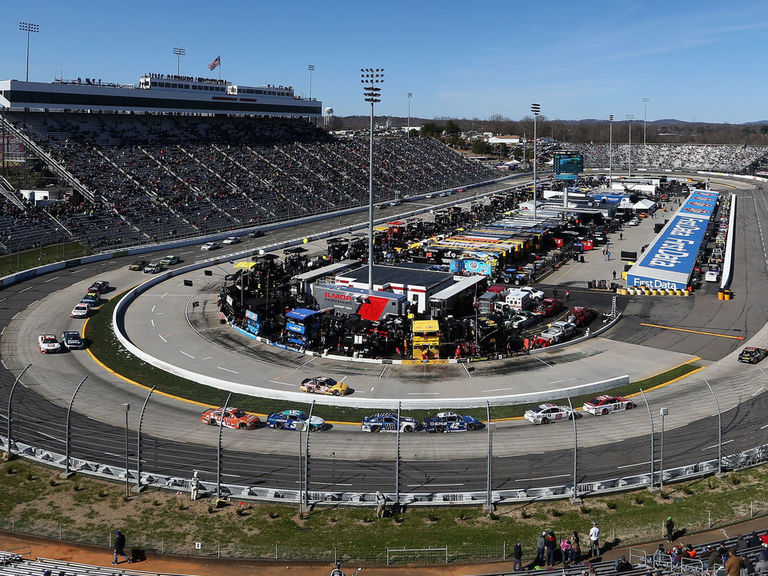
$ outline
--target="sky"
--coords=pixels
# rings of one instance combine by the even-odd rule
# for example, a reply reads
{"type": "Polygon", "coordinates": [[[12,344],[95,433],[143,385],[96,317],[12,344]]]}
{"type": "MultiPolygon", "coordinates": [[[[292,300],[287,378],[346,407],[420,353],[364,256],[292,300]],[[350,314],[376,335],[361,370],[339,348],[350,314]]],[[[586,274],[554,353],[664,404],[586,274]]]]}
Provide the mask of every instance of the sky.
{"type": "Polygon", "coordinates": [[[47,83],[54,79],[101,78],[103,82],[136,83],[143,72],[176,73],[177,61],[172,48],[186,49],[179,66],[183,75],[218,77],[219,70],[210,73],[206,65],[219,55],[222,78],[239,85],[281,84],[293,86],[297,95],[310,96],[310,64],[316,68],[311,75],[311,94],[338,116],[369,114],[360,83],[360,68],[385,68],[381,102],[376,105],[376,115],[407,116],[410,99],[411,117],[487,119],[495,114],[514,119],[530,116],[530,103],[540,103],[543,117],[567,120],[633,116],[637,120],[677,119],[687,121],[741,123],[768,119],[768,82],[762,61],[768,46],[768,13],[765,0],[712,1],[708,0],[620,0],[540,1],[502,0],[488,3],[450,0],[326,1],[293,0],[287,3],[258,1],[140,0],[129,2],[71,0],[4,1],[0,26],[0,79],[24,79],[27,34],[19,30],[19,21],[39,24],[40,32],[30,34],[29,78],[47,83]]]}

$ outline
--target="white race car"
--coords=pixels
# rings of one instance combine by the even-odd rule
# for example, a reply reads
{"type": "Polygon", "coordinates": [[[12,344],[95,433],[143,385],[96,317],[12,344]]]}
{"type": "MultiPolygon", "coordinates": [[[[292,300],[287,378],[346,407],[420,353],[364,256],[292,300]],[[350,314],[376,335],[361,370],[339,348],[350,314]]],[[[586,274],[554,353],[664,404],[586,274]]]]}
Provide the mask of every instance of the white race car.
{"type": "Polygon", "coordinates": [[[89,316],[91,310],[91,306],[87,303],[80,302],[73,308],[71,313],[71,317],[76,318],[85,318],[89,316]]]}
{"type": "Polygon", "coordinates": [[[564,406],[559,406],[547,403],[540,405],[534,409],[528,410],[524,413],[524,418],[534,424],[545,424],[562,420],[570,420],[574,418],[575,413],[571,408],[564,406]]]}
{"type": "Polygon", "coordinates": [[[55,335],[51,334],[43,334],[38,337],[38,348],[40,352],[44,354],[49,353],[56,353],[61,351],[61,346],[55,335]]]}
{"type": "Polygon", "coordinates": [[[220,246],[218,242],[212,241],[214,242],[208,242],[202,245],[201,248],[202,251],[208,251],[220,248],[220,246]]]}
{"type": "Polygon", "coordinates": [[[225,245],[230,245],[240,243],[240,240],[241,241],[239,237],[232,236],[225,238],[222,243],[225,245]]]}

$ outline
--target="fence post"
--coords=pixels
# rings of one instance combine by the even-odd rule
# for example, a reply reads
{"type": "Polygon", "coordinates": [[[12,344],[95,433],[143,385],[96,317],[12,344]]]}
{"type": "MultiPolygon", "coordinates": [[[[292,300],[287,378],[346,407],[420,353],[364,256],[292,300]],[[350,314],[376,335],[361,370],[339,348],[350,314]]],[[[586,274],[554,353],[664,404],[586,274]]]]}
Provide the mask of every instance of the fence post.
{"type": "Polygon", "coordinates": [[[399,473],[400,449],[400,429],[401,407],[401,402],[398,402],[397,419],[396,444],[395,478],[395,503],[399,508],[400,496],[399,473]]]}
{"type": "Polygon", "coordinates": [[[506,559],[506,541],[503,541],[503,550],[502,561],[505,561],[506,559]]]}
{"type": "Polygon", "coordinates": [[[577,434],[576,417],[570,396],[567,396],[568,403],[570,408],[573,425],[573,436],[574,440],[573,457],[573,473],[572,502],[578,502],[577,477],[578,463],[577,459],[578,449],[578,441],[577,434]]]}
{"type": "MultiPolygon", "coordinates": [[[[86,375],[76,387],[71,397],[66,416],[65,427],[65,471],[61,477],[68,478],[71,476],[70,465],[70,443],[71,433],[70,425],[72,408],[77,394],[82,385],[88,377],[86,375]]],[[[126,468],[126,479],[128,472],[126,468]]]]}
{"type": "Polygon", "coordinates": [[[489,514],[493,511],[492,490],[492,435],[492,426],[490,416],[490,412],[489,401],[486,402],[487,424],[488,431],[487,436],[488,443],[487,450],[487,498],[486,507],[489,514]]]}
{"type": "Polygon", "coordinates": [[[12,400],[14,391],[23,374],[24,374],[31,365],[31,363],[26,365],[24,369],[19,373],[11,387],[8,398],[7,415],[7,451],[9,460],[12,456],[12,400]]]}
{"type": "Polygon", "coordinates": [[[708,528],[711,528],[712,524],[711,519],[711,512],[712,511],[708,510],[708,528]]]}
{"type": "Polygon", "coordinates": [[[222,435],[224,415],[227,410],[232,394],[229,393],[222,410],[222,415],[219,424],[217,448],[217,474],[216,478],[217,486],[217,505],[219,500],[221,497],[221,472],[222,450],[222,435]]]}
{"type": "Polygon", "coordinates": [[[721,413],[718,400],[716,395],[707,380],[704,380],[712,395],[716,405],[718,420],[718,471],[718,475],[722,474],[722,428],[721,413]]]}
{"type": "Polygon", "coordinates": [[[143,489],[141,482],[141,450],[142,446],[141,437],[142,426],[144,414],[149,400],[157,385],[153,385],[146,397],[139,415],[137,434],[137,453],[136,462],[137,460],[136,468],[137,472],[136,485],[136,492],[140,493],[143,489]]]}
{"type": "Polygon", "coordinates": [[[650,437],[650,484],[649,489],[652,490],[655,486],[655,474],[654,465],[655,455],[654,438],[655,436],[653,418],[649,402],[642,388],[639,389],[646,404],[648,412],[651,430],[650,437]]]}
{"type": "Polygon", "coordinates": [[[310,439],[311,426],[309,425],[314,411],[315,402],[313,399],[310,409],[306,429],[304,459],[304,507],[308,506],[309,477],[310,439]]]}

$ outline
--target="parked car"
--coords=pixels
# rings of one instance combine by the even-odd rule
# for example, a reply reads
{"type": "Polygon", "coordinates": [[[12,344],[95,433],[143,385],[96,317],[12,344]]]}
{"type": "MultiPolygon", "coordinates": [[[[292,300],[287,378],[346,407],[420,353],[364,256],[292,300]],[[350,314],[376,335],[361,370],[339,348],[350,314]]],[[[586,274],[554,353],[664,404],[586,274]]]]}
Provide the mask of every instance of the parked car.
{"type": "Polygon", "coordinates": [[[749,346],[743,349],[740,353],[738,357],[738,361],[741,362],[754,364],[758,363],[768,355],[768,350],[761,348],[749,346]]]}
{"type": "Polygon", "coordinates": [[[718,267],[710,267],[706,272],[704,278],[705,282],[718,282],[720,275],[720,271],[718,267]]]}
{"type": "Polygon", "coordinates": [[[426,418],[423,422],[423,428],[428,432],[461,432],[477,430],[481,428],[482,424],[480,420],[474,417],[466,415],[461,415],[454,412],[439,412],[434,416],[426,418]]]}
{"type": "Polygon", "coordinates": [[[550,339],[554,343],[558,343],[566,341],[574,335],[576,331],[576,326],[570,322],[564,321],[557,321],[550,324],[541,334],[542,338],[550,339]]]}
{"type": "Polygon", "coordinates": [[[361,426],[362,431],[367,432],[398,432],[412,432],[418,429],[420,423],[413,418],[401,416],[399,420],[397,414],[393,413],[380,413],[373,415],[364,417],[361,426]]]}
{"type": "Polygon", "coordinates": [[[624,397],[607,395],[600,395],[589,401],[584,403],[583,408],[586,412],[595,415],[606,415],[611,412],[631,409],[635,406],[632,401],[624,397]]]}
{"type": "Polygon", "coordinates": [[[575,416],[575,411],[566,406],[559,406],[548,403],[539,405],[539,406],[533,409],[527,410],[524,414],[524,418],[528,421],[534,424],[545,424],[562,420],[572,420],[575,416]]]}
{"type": "Polygon", "coordinates": [[[537,316],[547,317],[555,315],[564,308],[563,303],[559,300],[552,298],[545,298],[540,303],[533,311],[537,316]]]}
{"type": "Polygon", "coordinates": [[[505,321],[505,328],[520,329],[532,325],[538,320],[538,317],[529,311],[520,311],[505,321]]]}
{"type": "Polygon", "coordinates": [[[201,413],[200,422],[211,425],[218,425],[221,423],[222,426],[234,429],[249,430],[254,429],[260,422],[259,418],[254,414],[250,414],[240,409],[227,407],[226,411],[222,408],[210,408],[201,413]]]}
{"type": "Polygon", "coordinates": [[[519,289],[523,292],[529,293],[531,300],[536,301],[541,301],[544,297],[544,291],[537,289],[532,286],[524,286],[519,289]]]}

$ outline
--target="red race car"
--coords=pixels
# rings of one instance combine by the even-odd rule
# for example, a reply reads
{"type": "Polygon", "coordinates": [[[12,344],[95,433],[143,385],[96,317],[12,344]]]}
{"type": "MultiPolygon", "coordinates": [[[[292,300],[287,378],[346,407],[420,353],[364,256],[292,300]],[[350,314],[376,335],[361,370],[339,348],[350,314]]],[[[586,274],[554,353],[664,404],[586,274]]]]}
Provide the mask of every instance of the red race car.
{"type": "Polygon", "coordinates": [[[200,419],[201,423],[218,426],[222,418],[222,412],[224,415],[223,422],[223,426],[235,429],[254,429],[260,422],[258,416],[246,412],[237,408],[229,408],[224,412],[223,408],[211,408],[202,413],[200,419]]]}
{"type": "Polygon", "coordinates": [[[594,415],[606,415],[611,412],[632,409],[635,405],[632,401],[626,398],[618,396],[600,395],[589,401],[584,403],[583,408],[585,411],[594,415]]]}
{"type": "Polygon", "coordinates": [[[533,311],[534,314],[545,317],[553,316],[564,308],[563,303],[559,300],[552,298],[544,298],[533,311]]]}

